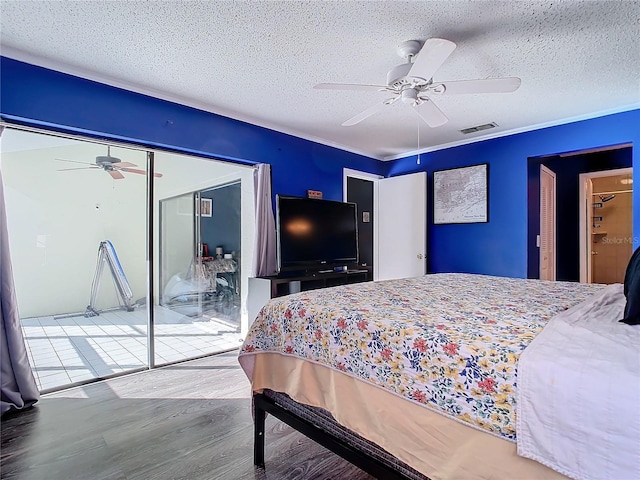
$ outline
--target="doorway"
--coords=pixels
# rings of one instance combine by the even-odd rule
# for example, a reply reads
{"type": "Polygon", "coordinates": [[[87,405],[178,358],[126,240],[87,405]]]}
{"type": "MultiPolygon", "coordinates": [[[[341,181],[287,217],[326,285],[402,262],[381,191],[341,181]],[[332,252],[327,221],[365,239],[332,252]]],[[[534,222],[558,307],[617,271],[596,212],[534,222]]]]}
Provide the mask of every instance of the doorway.
{"type": "Polygon", "coordinates": [[[344,169],[343,180],[343,200],[347,202],[352,202],[357,204],[358,219],[358,238],[359,262],[360,266],[369,269],[375,276],[374,253],[374,224],[376,220],[375,203],[375,183],[382,178],[381,176],[349,169],[344,169]]]}
{"type": "Polygon", "coordinates": [[[427,192],[426,173],[421,172],[388,178],[345,169],[343,189],[344,199],[357,198],[349,193],[350,185],[360,186],[348,178],[362,179],[370,183],[373,191],[373,202],[366,205],[372,205],[370,215],[364,216],[367,211],[358,206],[359,230],[365,217],[372,220],[373,228],[371,240],[373,244],[373,280],[382,280],[420,276],[425,274],[427,265],[426,252],[426,196],[427,192]],[[397,234],[403,232],[402,236],[397,234]]]}
{"type": "Polygon", "coordinates": [[[374,244],[374,230],[373,226],[374,212],[374,181],[351,177],[347,178],[347,202],[357,203],[358,223],[358,242],[359,266],[373,268],[374,262],[373,248],[374,244]]]}
{"type": "Polygon", "coordinates": [[[632,144],[621,144],[601,147],[578,151],[552,154],[529,158],[527,167],[528,187],[527,213],[528,217],[527,226],[527,278],[540,278],[540,250],[539,246],[540,224],[540,164],[556,172],[556,195],[556,281],[587,281],[581,275],[581,263],[585,258],[581,251],[581,242],[585,241],[580,226],[580,215],[584,214],[582,200],[580,174],[591,173],[597,174],[605,171],[632,167],[632,144]]]}
{"type": "Polygon", "coordinates": [[[161,305],[171,310],[196,319],[221,324],[239,331],[241,320],[240,301],[239,262],[241,254],[241,181],[220,185],[161,200],[160,205],[160,297],[161,305]]]}
{"type": "Polygon", "coordinates": [[[594,172],[580,175],[581,215],[580,219],[581,239],[580,251],[581,259],[581,282],[607,284],[623,282],[627,264],[632,254],[632,201],[633,187],[632,168],[626,168],[599,172],[594,172]]]}

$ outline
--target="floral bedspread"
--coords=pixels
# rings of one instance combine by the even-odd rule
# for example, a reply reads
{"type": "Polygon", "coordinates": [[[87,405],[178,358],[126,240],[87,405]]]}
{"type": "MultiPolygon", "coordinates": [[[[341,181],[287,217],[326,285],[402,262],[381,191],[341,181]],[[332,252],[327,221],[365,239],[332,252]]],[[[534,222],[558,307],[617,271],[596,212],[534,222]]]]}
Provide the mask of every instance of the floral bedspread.
{"type": "Polygon", "coordinates": [[[388,390],[405,398],[507,439],[515,441],[515,395],[518,356],[554,315],[587,299],[604,287],[600,285],[518,279],[466,274],[435,274],[416,278],[356,284],[305,292],[273,299],[261,310],[242,347],[240,355],[275,352],[317,362],[388,390]]]}

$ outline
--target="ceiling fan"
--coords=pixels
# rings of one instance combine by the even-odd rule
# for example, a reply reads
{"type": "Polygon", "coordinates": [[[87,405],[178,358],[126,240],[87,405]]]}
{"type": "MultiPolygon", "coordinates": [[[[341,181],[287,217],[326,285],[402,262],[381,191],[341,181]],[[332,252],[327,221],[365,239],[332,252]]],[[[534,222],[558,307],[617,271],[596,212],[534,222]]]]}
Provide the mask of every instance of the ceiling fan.
{"type": "Polygon", "coordinates": [[[358,90],[375,90],[389,92],[391,96],[367,109],[342,123],[343,126],[353,126],[398,101],[410,105],[413,111],[431,127],[439,127],[449,120],[431,98],[440,95],[448,95],[490,93],[508,93],[517,90],[521,83],[520,78],[512,77],[438,82],[434,82],[433,76],[455,49],[457,44],[448,40],[437,38],[430,38],[422,45],[420,41],[414,40],[405,41],[398,46],[398,54],[408,62],[397,66],[388,71],[386,85],[326,83],[321,83],[314,86],[315,89],[358,90]]]}
{"type": "MultiPolygon", "coordinates": [[[[95,164],[70,160],[60,159],[55,160],[66,162],[87,165],[87,167],[81,167],[60,169],[57,171],[83,170],[86,169],[102,169],[108,173],[114,180],[124,179],[125,177],[122,172],[146,175],[146,171],[141,169],[135,168],[138,165],[128,162],[123,162],[119,159],[110,155],[110,146],[107,146],[107,156],[97,156],[95,160],[95,164]]],[[[163,176],[161,173],[154,173],[154,177],[159,178],[163,176]]]]}

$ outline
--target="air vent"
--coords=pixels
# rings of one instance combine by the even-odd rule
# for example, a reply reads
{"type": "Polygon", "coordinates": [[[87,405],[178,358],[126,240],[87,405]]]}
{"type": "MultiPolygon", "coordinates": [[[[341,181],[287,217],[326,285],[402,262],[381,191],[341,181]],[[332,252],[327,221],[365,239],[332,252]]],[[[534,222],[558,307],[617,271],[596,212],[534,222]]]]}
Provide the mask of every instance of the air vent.
{"type": "Polygon", "coordinates": [[[492,122],[492,123],[485,124],[468,128],[460,130],[460,132],[464,134],[468,134],[476,132],[493,128],[497,127],[496,123],[492,122]]]}

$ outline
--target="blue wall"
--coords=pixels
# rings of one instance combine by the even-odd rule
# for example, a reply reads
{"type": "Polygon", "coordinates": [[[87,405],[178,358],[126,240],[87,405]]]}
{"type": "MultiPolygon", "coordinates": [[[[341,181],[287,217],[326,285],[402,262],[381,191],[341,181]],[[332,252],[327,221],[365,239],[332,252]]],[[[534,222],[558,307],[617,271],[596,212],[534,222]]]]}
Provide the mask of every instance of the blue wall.
{"type": "MultiPolygon", "coordinates": [[[[432,186],[432,171],[482,163],[489,163],[489,222],[482,224],[454,225],[433,225],[432,192],[429,193],[428,224],[428,263],[430,272],[468,272],[526,278],[527,274],[528,158],[599,147],[632,143],[632,161],[636,182],[640,177],[640,109],[616,114],[451,148],[421,155],[421,164],[417,165],[415,156],[405,158],[394,161],[388,166],[387,177],[420,171],[428,171],[430,191],[432,186]]],[[[634,249],[640,245],[640,188],[634,188],[633,199],[633,217],[634,249]]]]}
{"type": "Polygon", "coordinates": [[[5,120],[62,131],[116,140],[249,164],[268,163],[272,165],[273,193],[305,196],[307,189],[321,190],[327,199],[342,200],[342,167],[382,174],[386,166],[380,161],[271,130],[185,106],[117,88],[7,58],[0,57],[0,113],[5,120]]]}
{"type": "MultiPolygon", "coordinates": [[[[624,143],[640,144],[640,110],[636,110],[466,145],[421,155],[421,165],[416,165],[416,157],[410,157],[386,163],[239,121],[6,58],[0,57],[0,115],[7,120],[64,131],[158,147],[249,164],[264,162],[272,165],[273,193],[304,196],[307,189],[322,190],[326,199],[341,200],[343,167],[390,176],[427,170],[431,183],[432,171],[481,163],[489,163],[489,224],[433,225],[431,201],[428,210],[428,265],[431,272],[461,271],[519,277],[527,276],[527,158],[624,143]]],[[[640,187],[634,190],[634,246],[640,245],[640,187]]],[[[640,178],[640,154],[638,148],[632,148],[634,178],[640,178]]]]}
{"type": "Polygon", "coordinates": [[[223,246],[223,253],[230,253],[235,252],[235,259],[241,254],[241,185],[240,182],[200,192],[202,198],[212,199],[212,208],[211,217],[201,217],[201,242],[207,244],[210,256],[215,256],[215,247],[223,246]]]}

